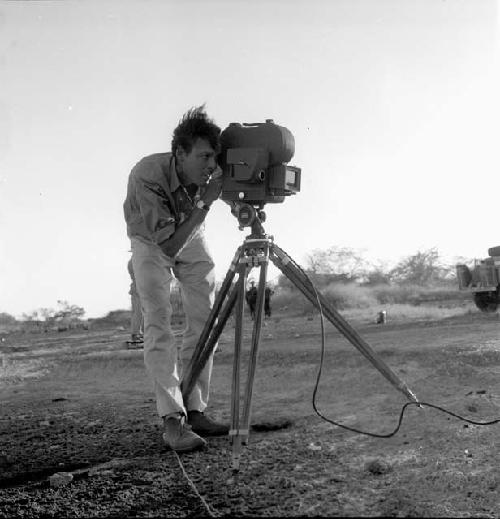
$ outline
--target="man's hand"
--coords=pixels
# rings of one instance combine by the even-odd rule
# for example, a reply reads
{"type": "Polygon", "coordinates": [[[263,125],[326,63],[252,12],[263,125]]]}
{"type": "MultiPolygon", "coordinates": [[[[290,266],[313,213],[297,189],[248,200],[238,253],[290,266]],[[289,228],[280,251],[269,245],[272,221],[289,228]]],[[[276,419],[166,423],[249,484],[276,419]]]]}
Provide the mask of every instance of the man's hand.
{"type": "Polygon", "coordinates": [[[201,198],[206,204],[210,206],[214,201],[218,199],[222,189],[222,183],[223,179],[221,167],[217,167],[206,186],[205,191],[201,198]]]}

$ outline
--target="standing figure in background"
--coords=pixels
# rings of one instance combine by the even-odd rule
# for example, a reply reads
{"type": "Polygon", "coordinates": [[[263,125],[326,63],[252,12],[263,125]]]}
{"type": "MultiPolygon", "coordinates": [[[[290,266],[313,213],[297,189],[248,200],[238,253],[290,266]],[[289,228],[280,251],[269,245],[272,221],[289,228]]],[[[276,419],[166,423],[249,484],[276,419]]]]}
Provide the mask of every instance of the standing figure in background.
{"type": "Polygon", "coordinates": [[[266,286],[265,291],[265,308],[264,306],[265,313],[265,317],[271,317],[271,297],[274,293],[274,291],[268,286],[266,286]]]}
{"type": "Polygon", "coordinates": [[[143,344],[143,338],[144,320],[140,301],[136,286],[132,263],[132,258],[128,262],[127,266],[131,281],[129,293],[131,297],[131,320],[130,325],[131,339],[130,343],[135,344],[143,344]]]}
{"type": "Polygon", "coordinates": [[[252,320],[254,320],[257,297],[257,289],[255,286],[255,282],[251,280],[251,287],[246,291],[245,298],[249,308],[252,320]]]}

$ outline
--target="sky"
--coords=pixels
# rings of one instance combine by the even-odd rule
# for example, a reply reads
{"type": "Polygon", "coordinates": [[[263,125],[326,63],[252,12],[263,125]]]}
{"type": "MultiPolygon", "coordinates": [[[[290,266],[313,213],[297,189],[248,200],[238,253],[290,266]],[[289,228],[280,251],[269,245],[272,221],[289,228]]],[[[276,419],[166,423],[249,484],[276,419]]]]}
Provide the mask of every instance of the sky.
{"type": "MultiPolygon", "coordinates": [[[[127,262],[131,254],[122,209],[130,169],[145,155],[169,150],[172,132],[185,110],[205,103],[208,113],[222,129],[232,122],[262,122],[269,118],[290,130],[295,138],[295,155],[290,163],[302,168],[302,191],[279,204],[267,204],[265,230],[301,265],[311,251],[337,246],[361,250],[367,259],[392,264],[420,250],[436,247],[443,258],[484,258],[491,246],[500,245],[498,228],[500,87],[498,2],[491,0],[145,0],[25,1],[0,1],[0,311],[18,316],[42,307],[55,308],[59,299],[84,307],[87,317],[100,317],[112,310],[130,308],[127,262]]],[[[225,203],[217,202],[206,219],[206,231],[219,279],[223,279],[236,250],[249,231],[241,231],[225,203]]],[[[267,278],[274,280],[280,272],[272,265],[267,278]]]]}

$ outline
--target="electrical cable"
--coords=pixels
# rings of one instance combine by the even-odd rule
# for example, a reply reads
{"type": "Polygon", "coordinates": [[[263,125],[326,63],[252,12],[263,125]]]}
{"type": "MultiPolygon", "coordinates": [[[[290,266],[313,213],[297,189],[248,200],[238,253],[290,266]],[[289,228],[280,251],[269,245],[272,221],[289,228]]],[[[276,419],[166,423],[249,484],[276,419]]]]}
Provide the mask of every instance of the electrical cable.
{"type": "Polygon", "coordinates": [[[324,317],[321,302],[317,291],[314,285],[305,271],[287,254],[289,261],[302,273],[309,283],[315,295],[319,310],[321,326],[321,337],[322,335],[320,361],[318,371],[312,397],[312,405],[315,412],[321,419],[334,425],[352,432],[378,438],[389,438],[397,434],[402,424],[403,417],[405,412],[408,407],[414,405],[422,408],[425,407],[436,409],[455,418],[473,425],[484,426],[494,425],[500,422],[500,418],[484,422],[475,421],[464,417],[435,404],[417,401],[418,402],[407,402],[401,409],[397,425],[394,430],[388,433],[377,433],[366,431],[342,424],[326,417],[318,410],[316,403],[316,398],[321,378],[325,354],[325,334],[324,317]]]}
{"type": "Polygon", "coordinates": [[[209,516],[214,518],[219,517],[218,513],[214,512],[210,506],[198,490],[196,486],[187,473],[186,469],[185,469],[178,453],[174,449],[173,453],[176,459],[184,477],[189,485],[201,502],[209,516]]]}

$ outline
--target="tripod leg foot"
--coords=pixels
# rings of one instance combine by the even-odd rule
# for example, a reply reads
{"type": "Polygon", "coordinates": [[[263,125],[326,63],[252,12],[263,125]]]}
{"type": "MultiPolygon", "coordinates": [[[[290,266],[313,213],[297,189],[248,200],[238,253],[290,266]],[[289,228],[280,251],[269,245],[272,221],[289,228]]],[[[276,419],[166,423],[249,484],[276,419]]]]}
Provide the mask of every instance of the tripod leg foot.
{"type": "Polygon", "coordinates": [[[233,439],[232,452],[232,469],[235,470],[239,470],[240,464],[241,447],[242,445],[241,440],[241,436],[237,435],[232,438],[233,439]]]}

